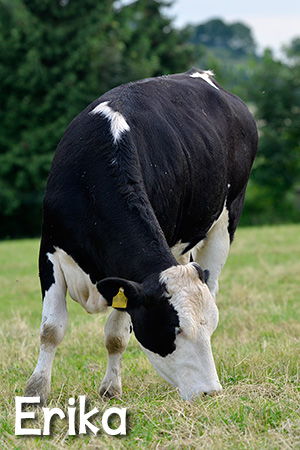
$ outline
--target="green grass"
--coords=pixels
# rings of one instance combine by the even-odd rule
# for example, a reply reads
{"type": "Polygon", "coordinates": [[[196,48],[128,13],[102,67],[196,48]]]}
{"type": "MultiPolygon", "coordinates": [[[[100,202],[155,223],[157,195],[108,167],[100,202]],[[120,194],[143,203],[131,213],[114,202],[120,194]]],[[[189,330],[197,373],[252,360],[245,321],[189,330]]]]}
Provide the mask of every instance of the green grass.
{"type": "MultiPolygon", "coordinates": [[[[216,365],[224,391],[216,397],[201,398],[192,403],[183,402],[177,392],[158,376],[132,336],[123,363],[123,400],[98,401],[98,391],[106,366],[106,353],[103,342],[104,316],[88,316],[80,306],[68,299],[70,318],[67,334],[55,357],[49,407],[59,407],[66,410],[70,396],[87,395],[92,405],[103,411],[112,406],[125,406],[129,412],[127,437],[111,437],[101,432],[98,436],[68,437],[68,422],[57,420],[51,437],[18,437],[14,435],[15,417],[14,396],[23,395],[26,382],[35,365],[38,353],[41,304],[37,271],[38,240],[0,242],[0,259],[1,375],[0,448],[5,450],[18,449],[124,449],[212,449],[216,450],[237,449],[300,449],[300,389],[299,385],[300,343],[300,225],[238,229],[229,257],[220,279],[220,291],[218,297],[220,321],[212,341],[216,365]]],[[[42,417],[39,412],[38,422],[42,428],[42,417]]]]}

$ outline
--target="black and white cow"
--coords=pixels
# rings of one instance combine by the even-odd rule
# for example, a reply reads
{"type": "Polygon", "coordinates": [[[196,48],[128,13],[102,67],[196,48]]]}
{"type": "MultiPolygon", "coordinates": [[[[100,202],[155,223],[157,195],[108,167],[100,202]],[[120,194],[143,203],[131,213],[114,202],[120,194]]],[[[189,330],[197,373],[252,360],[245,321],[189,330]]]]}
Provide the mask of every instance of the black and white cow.
{"type": "Polygon", "coordinates": [[[179,391],[183,399],[190,399],[200,394],[220,391],[221,387],[213,358],[210,340],[218,322],[218,312],[215,300],[218,289],[218,278],[225,262],[242,210],[246,187],[257,148],[257,129],[252,115],[241,100],[221,87],[212,77],[210,72],[193,69],[186,73],[147,79],[120,86],[101,96],[72,121],[58,146],[51,169],[44,201],[42,234],[39,263],[43,302],[40,351],[37,365],[26,387],[26,396],[39,396],[44,404],[50,392],[51,372],[55,352],[66,332],[68,320],[66,304],[66,291],[90,313],[98,313],[110,306],[118,293],[124,300],[123,308],[114,308],[105,325],[105,342],[108,353],[108,367],[99,392],[110,397],[121,395],[121,361],[128,342],[132,326],[141,347],[158,373],[179,391]]]}

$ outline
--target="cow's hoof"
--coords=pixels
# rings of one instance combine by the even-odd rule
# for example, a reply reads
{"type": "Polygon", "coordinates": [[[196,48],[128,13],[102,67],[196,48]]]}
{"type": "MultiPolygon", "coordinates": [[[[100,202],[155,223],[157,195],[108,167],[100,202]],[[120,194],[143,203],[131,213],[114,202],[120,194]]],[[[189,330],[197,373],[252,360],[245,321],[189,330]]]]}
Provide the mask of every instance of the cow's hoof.
{"type": "Polygon", "coordinates": [[[101,397],[110,399],[112,398],[116,398],[120,399],[122,396],[122,387],[118,385],[115,385],[111,383],[107,383],[103,382],[101,385],[99,393],[101,397]]]}
{"type": "Polygon", "coordinates": [[[26,386],[24,396],[27,397],[40,397],[40,405],[45,407],[50,391],[50,387],[48,382],[43,376],[35,374],[33,374],[29,379],[26,386]]]}

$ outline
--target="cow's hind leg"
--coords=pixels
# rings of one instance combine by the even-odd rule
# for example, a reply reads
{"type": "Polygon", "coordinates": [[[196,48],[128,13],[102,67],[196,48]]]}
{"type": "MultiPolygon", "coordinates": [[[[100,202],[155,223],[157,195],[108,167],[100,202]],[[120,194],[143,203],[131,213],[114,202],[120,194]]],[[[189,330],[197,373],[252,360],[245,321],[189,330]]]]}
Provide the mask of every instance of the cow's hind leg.
{"type": "Polygon", "coordinates": [[[229,253],[230,245],[230,237],[228,229],[229,221],[228,209],[225,207],[222,213],[210,230],[205,241],[201,243],[199,247],[195,247],[192,251],[193,259],[204,269],[208,269],[210,274],[207,284],[214,298],[216,298],[218,290],[218,279],[229,253]]]}
{"type": "Polygon", "coordinates": [[[131,319],[128,313],[116,310],[113,310],[106,322],[105,327],[105,343],[108,355],[108,361],[106,373],[100,388],[100,396],[111,398],[116,397],[121,397],[122,393],[121,371],[123,355],[125,351],[129,341],[131,329],[131,319]]]}
{"type": "Polygon", "coordinates": [[[40,272],[41,284],[43,295],[43,306],[42,319],[40,331],[40,350],[37,365],[26,386],[25,395],[29,397],[40,396],[41,404],[46,404],[47,399],[50,392],[52,366],[55,354],[58,346],[64,337],[66,332],[68,321],[68,314],[66,306],[66,284],[58,261],[55,254],[40,254],[40,272]]]}

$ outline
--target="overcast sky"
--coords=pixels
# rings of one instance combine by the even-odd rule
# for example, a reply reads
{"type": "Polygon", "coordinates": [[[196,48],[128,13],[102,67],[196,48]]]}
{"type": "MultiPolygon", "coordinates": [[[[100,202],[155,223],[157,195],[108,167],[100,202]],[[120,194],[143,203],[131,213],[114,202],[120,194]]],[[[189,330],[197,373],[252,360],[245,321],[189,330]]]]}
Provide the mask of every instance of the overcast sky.
{"type": "Polygon", "coordinates": [[[227,23],[238,21],[242,22],[252,30],[253,36],[260,50],[270,46],[278,55],[281,46],[289,44],[294,37],[300,37],[300,0],[250,0],[246,1],[238,0],[213,0],[209,1],[195,0],[175,0],[173,7],[167,9],[168,13],[174,20],[175,25],[182,27],[188,23],[199,24],[213,18],[221,18],[227,23]]]}

